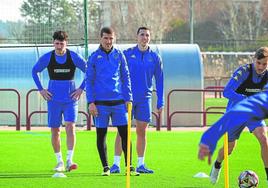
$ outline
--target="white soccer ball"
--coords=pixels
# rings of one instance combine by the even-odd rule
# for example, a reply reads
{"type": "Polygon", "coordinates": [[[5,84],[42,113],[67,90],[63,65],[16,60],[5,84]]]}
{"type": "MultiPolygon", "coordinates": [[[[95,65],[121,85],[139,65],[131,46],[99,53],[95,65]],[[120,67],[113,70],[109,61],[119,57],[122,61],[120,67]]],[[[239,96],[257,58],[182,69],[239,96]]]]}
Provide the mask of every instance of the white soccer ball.
{"type": "Polygon", "coordinates": [[[238,184],[240,188],[257,188],[258,186],[259,180],[257,174],[253,171],[249,170],[245,170],[247,171],[244,171],[239,175],[238,180],[238,184]]]}

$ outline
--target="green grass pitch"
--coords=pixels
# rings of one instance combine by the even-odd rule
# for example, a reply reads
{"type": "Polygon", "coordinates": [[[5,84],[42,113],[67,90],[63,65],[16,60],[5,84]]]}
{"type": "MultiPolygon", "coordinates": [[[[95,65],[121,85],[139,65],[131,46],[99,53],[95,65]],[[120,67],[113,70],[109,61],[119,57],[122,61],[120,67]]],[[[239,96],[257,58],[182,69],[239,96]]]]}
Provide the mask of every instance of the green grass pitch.
{"type": "MultiPolygon", "coordinates": [[[[50,142],[50,131],[34,131],[30,132],[22,131],[0,131],[0,188],[89,188],[97,188],[101,187],[106,188],[119,188],[126,187],[126,180],[123,159],[121,165],[121,174],[104,177],[100,176],[102,170],[96,147],[96,138],[95,131],[78,131],[76,149],[74,157],[74,161],[79,164],[79,168],[75,171],[66,174],[68,178],[54,178],[50,177],[55,173],[52,170],[56,163],[50,142]]],[[[197,155],[198,143],[202,132],[180,131],[162,131],[158,132],[154,131],[148,131],[147,137],[148,141],[146,157],[146,165],[156,171],[152,174],[142,175],[138,177],[131,177],[131,187],[136,188],[206,188],[214,187],[224,188],[224,175],[222,171],[220,180],[216,186],[211,185],[208,178],[192,178],[197,172],[204,172],[209,174],[210,167],[206,162],[197,160],[197,155]]],[[[245,131],[241,136],[236,149],[229,159],[230,179],[230,188],[237,188],[237,178],[241,171],[248,169],[254,170],[258,174],[260,181],[260,188],[267,187],[265,180],[266,178],[260,154],[260,150],[258,142],[253,135],[245,131]]],[[[112,165],[113,159],[113,152],[115,132],[111,131],[107,137],[109,162],[112,165]]],[[[137,160],[135,148],[135,131],[132,132],[133,148],[133,163],[135,167],[137,160]]],[[[62,136],[62,140],[64,159],[66,156],[65,140],[67,140],[63,131],[62,136]]],[[[222,146],[222,139],[218,145],[222,146]]],[[[215,152],[213,159],[217,156],[215,152]]]]}

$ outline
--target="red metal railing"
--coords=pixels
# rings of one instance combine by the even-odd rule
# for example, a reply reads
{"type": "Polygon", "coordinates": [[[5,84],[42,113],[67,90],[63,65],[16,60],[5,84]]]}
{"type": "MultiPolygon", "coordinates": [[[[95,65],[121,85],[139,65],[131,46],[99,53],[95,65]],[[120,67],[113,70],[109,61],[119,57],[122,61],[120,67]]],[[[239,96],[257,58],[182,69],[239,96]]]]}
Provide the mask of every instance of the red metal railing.
{"type": "Polygon", "coordinates": [[[159,131],[160,131],[161,127],[161,114],[155,113],[157,112],[153,112],[151,113],[155,116],[156,120],[156,130],[159,131]]]}
{"type": "MultiPolygon", "coordinates": [[[[208,80],[214,81],[214,87],[224,87],[222,84],[223,79],[224,80],[228,81],[231,77],[227,76],[220,77],[216,79],[216,77],[211,76],[208,76],[204,77],[205,82],[206,81],[210,81],[208,80]]],[[[216,99],[217,95],[215,92],[215,97],[216,99]]],[[[220,94],[220,99],[221,97],[221,92],[220,94]]]]}
{"type": "MultiPolygon", "coordinates": [[[[159,131],[160,131],[162,124],[162,123],[161,119],[162,115],[153,111],[152,110],[152,114],[156,119],[156,130],[159,131]]],[[[157,94],[156,93],[156,90],[154,88],[153,93],[157,94]]]]}
{"type": "Polygon", "coordinates": [[[17,95],[18,104],[17,107],[18,107],[17,109],[17,113],[13,111],[7,110],[0,110],[0,113],[6,113],[13,114],[15,116],[16,120],[16,130],[20,130],[20,112],[21,102],[21,98],[20,93],[15,89],[7,88],[3,88],[1,89],[0,90],[1,91],[8,91],[15,92],[17,95]]]}
{"type": "Polygon", "coordinates": [[[206,116],[208,114],[224,114],[224,112],[218,112],[220,111],[216,112],[217,111],[213,112],[199,111],[175,111],[173,112],[172,112],[168,118],[169,118],[169,120],[170,124],[167,126],[167,130],[170,131],[171,129],[171,122],[173,115],[178,114],[203,114],[203,116],[206,116]]]}
{"type": "Polygon", "coordinates": [[[173,115],[181,113],[189,113],[196,114],[198,113],[203,114],[203,126],[207,125],[206,124],[206,122],[204,122],[204,118],[206,121],[206,115],[209,114],[223,114],[223,112],[209,112],[206,110],[205,109],[205,97],[204,93],[207,92],[221,92],[224,90],[220,89],[174,89],[170,91],[169,92],[167,96],[167,130],[171,131],[171,122],[173,115]],[[174,93],[175,92],[202,92],[203,94],[203,111],[175,111],[171,113],[170,110],[170,98],[172,93],[174,93]]]}
{"type": "MultiPolygon", "coordinates": [[[[213,106],[206,108],[206,110],[204,112],[203,121],[203,125],[204,127],[207,126],[207,113],[210,113],[207,111],[214,109],[226,109],[226,107],[218,106],[213,106]]],[[[223,111],[222,114],[224,113],[223,111]]]]}
{"type": "Polygon", "coordinates": [[[218,86],[218,80],[213,76],[205,76],[204,79],[206,81],[210,81],[208,80],[214,81],[214,85],[217,86],[218,86]]]}
{"type": "MultiPolygon", "coordinates": [[[[219,92],[218,92],[216,90],[214,93],[214,98],[217,98],[218,94],[219,93],[219,98],[222,98],[222,91],[223,93],[224,87],[222,86],[208,86],[204,89],[207,90],[213,90],[211,89],[223,90],[219,92]]],[[[205,97],[205,92],[203,92],[203,93],[205,97]]]]}
{"type": "MultiPolygon", "coordinates": [[[[39,90],[35,89],[32,89],[28,91],[26,95],[26,130],[31,130],[31,119],[32,115],[39,113],[39,114],[42,113],[47,113],[47,111],[39,111],[41,110],[32,111],[29,115],[29,98],[31,93],[33,92],[37,92],[39,90]]],[[[78,111],[78,113],[84,114],[87,120],[87,130],[91,130],[91,119],[90,117],[86,112],[82,111],[78,111]]]]}

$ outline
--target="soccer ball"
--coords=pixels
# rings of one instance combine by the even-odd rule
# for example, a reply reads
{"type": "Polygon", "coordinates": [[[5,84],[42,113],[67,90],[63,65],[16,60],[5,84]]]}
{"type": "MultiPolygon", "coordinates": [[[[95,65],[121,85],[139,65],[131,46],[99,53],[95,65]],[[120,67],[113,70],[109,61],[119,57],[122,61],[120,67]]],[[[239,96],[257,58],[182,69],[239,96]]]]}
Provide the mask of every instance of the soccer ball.
{"type": "Polygon", "coordinates": [[[253,171],[249,170],[245,170],[247,171],[244,171],[239,175],[238,180],[238,184],[240,188],[257,188],[258,186],[259,180],[257,174],[253,171]]]}

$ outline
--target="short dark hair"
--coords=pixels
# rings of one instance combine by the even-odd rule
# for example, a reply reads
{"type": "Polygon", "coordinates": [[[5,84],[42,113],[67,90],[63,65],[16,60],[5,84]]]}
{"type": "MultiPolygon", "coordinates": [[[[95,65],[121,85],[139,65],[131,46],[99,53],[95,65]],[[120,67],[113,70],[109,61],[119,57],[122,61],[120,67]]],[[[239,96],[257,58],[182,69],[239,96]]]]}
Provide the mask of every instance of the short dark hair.
{"type": "Polygon", "coordinates": [[[114,30],[110,27],[103,27],[101,30],[100,35],[102,38],[103,34],[103,33],[112,34],[114,33],[114,30]]]}
{"type": "Polygon", "coordinates": [[[151,30],[147,27],[144,26],[140,27],[139,27],[137,31],[137,36],[139,34],[140,30],[146,30],[150,31],[151,30]]]}
{"type": "Polygon", "coordinates": [[[262,59],[266,57],[268,57],[268,47],[260,47],[260,48],[256,50],[254,57],[259,60],[262,59]]]}
{"type": "Polygon", "coordinates": [[[53,36],[53,40],[66,41],[68,40],[68,34],[64,31],[58,31],[54,32],[53,36]]]}

